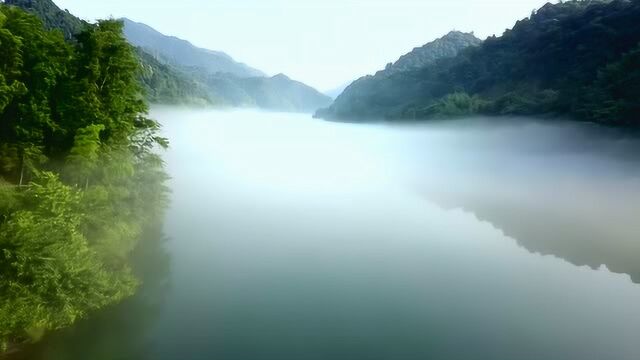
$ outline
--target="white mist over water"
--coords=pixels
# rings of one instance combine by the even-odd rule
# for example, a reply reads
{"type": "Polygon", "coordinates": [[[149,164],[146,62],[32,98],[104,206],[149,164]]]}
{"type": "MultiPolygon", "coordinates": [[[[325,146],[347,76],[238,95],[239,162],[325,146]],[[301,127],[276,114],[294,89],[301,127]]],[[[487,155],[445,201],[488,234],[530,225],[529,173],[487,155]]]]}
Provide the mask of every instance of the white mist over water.
{"type": "MultiPolygon", "coordinates": [[[[495,359],[551,357],[590,359],[629,359],[640,355],[640,348],[631,335],[640,332],[640,287],[630,281],[629,275],[638,277],[640,188],[638,162],[628,155],[637,154],[638,142],[601,129],[569,124],[553,125],[519,119],[475,120],[399,126],[330,123],[298,115],[244,111],[226,112],[192,111],[157,108],[153,113],[164,125],[173,147],[166,156],[175,194],[167,225],[173,259],[172,290],[156,335],[190,354],[217,356],[224,359],[300,358],[337,359],[431,356],[438,358],[469,358],[469,354],[493,354],[495,359]]],[[[172,351],[163,347],[157,358],[171,358],[172,351]]]]}
{"type": "Polygon", "coordinates": [[[640,261],[639,229],[640,189],[637,139],[582,125],[536,123],[526,119],[479,119],[402,126],[330,123],[299,115],[244,111],[222,112],[154,107],[151,115],[161,121],[173,147],[165,154],[173,193],[165,227],[171,263],[167,280],[158,272],[158,281],[171,284],[166,290],[147,295],[143,290],[132,302],[40,346],[29,359],[84,359],[104,358],[130,360],[214,359],[231,360],[475,359],[518,360],[528,359],[633,360],[640,358],[640,261]]]}
{"type": "Polygon", "coordinates": [[[55,0],[56,4],[76,15],[88,20],[126,17],[149,25],[166,34],[189,40],[199,47],[226,52],[238,61],[246,63],[271,75],[283,73],[294,79],[304,82],[322,91],[334,88],[366,74],[372,74],[411,50],[446,34],[451,30],[474,31],[479,38],[500,34],[517,20],[529,16],[532,10],[544,5],[546,0],[497,0],[487,1],[465,0],[295,0],[190,0],[174,1],[152,0],[111,0],[107,2],[80,0],[55,0]]]}

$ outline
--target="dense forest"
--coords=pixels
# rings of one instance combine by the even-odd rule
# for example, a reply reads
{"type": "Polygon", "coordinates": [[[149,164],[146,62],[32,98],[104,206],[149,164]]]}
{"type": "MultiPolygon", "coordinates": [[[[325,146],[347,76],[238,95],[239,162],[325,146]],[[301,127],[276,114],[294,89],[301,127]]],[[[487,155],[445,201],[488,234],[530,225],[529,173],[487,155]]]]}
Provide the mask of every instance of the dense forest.
{"type": "MultiPolygon", "coordinates": [[[[304,84],[280,75],[269,77],[258,70],[237,62],[225,53],[198,48],[187,41],[162,34],[147,25],[124,18],[124,35],[128,42],[136,48],[137,59],[142,70],[137,74],[147,100],[156,104],[259,108],[271,110],[298,112],[313,112],[319,108],[330,105],[331,98],[304,84]]],[[[52,30],[57,29],[63,32],[66,39],[73,41],[78,33],[91,25],[60,8],[51,0],[6,0],[6,4],[14,5],[35,15],[43,21],[45,28],[52,30]]]]}
{"type": "Polygon", "coordinates": [[[413,49],[410,53],[404,55],[394,63],[388,64],[384,70],[379,71],[374,75],[362,77],[351,84],[339,95],[328,109],[322,109],[317,112],[316,117],[335,119],[375,119],[380,117],[391,109],[395,109],[401,106],[407,98],[415,95],[420,89],[421,84],[412,77],[415,72],[433,65],[441,59],[449,59],[456,56],[463,50],[471,46],[478,46],[482,41],[473,35],[453,31],[442,37],[426,44],[422,47],[413,49]],[[395,82],[390,84],[392,78],[395,82]]]}
{"type": "MultiPolygon", "coordinates": [[[[179,105],[218,105],[222,103],[219,99],[215,99],[203,85],[195,79],[173,67],[159,61],[139,47],[136,48],[137,59],[143,71],[138,73],[138,78],[142,86],[147,100],[152,103],[179,105]]],[[[67,11],[60,9],[52,0],[6,0],[5,4],[18,7],[37,16],[48,30],[61,30],[66,40],[74,42],[78,34],[92,25],[76,17],[67,11]]]]}
{"type": "Polygon", "coordinates": [[[501,36],[488,38],[479,46],[469,47],[454,57],[441,59],[420,69],[379,75],[362,79],[349,86],[330,108],[318,112],[318,116],[326,118],[359,120],[374,119],[423,119],[481,114],[494,115],[513,115],[562,116],[616,126],[639,125],[640,121],[640,20],[640,0],[588,1],[575,0],[546,5],[527,18],[518,22],[501,36]]]}
{"type": "Polygon", "coordinates": [[[146,52],[142,49],[138,47],[136,51],[140,65],[141,71],[139,75],[139,79],[144,91],[147,100],[152,103],[159,104],[184,105],[226,105],[222,100],[213,96],[204,84],[196,79],[176,69],[169,65],[162,63],[146,52]]]}
{"type": "Polygon", "coordinates": [[[0,350],[40,337],[43,333],[68,326],[91,312],[117,302],[133,293],[139,282],[131,269],[129,256],[142,232],[160,217],[167,199],[166,176],[157,150],[167,145],[167,141],[158,135],[159,125],[146,116],[147,108],[139,81],[140,65],[134,50],[122,36],[122,24],[117,21],[103,21],[83,29],[68,42],[61,30],[47,30],[39,19],[15,7],[0,4],[0,200],[0,328],[0,350]]]}
{"type": "Polygon", "coordinates": [[[67,40],[74,40],[76,35],[83,31],[86,27],[90,26],[88,23],[76,17],[67,11],[59,9],[52,1],[32,0],[4,0],[5,4],[16,6],[36,15],[42,20],[45,27],[50,30],[59,29],[67,40]]]}
{"type": "MultiPolygon", "coordinates": [[[[185,40],[163,34],[149,26],[123,18],[125,36],[130,43],[148,55],[140,57],[149,65],[153,60],[170,70],[193,85],[186,89],[197,89],[201,93],[200,98],[206,97],[212,105],[227,107],[244,107],[293,112],[313,112],[320,108],[330,105],[332,99],[306,84],[293,80],[282,74],[270,77],[262,72],[247,65],[236,61],[230,56],[223,52],[200,48],[185,40]]],[[[155,87],[148,87],[152,95],[155,87]]],[[[199,98],[190,94],[189,98],[199,98]]],[[[171,88],[163,85],[163,89],[171,88]]]]}
{"type": "Polygon", "coordinates": [[[221,51],[217,51],[201,48],[194,45],[190,42],[173,36],[168,36],[163,34],[146,24],[134,21],[127,18],[123,18],[124,28],[124,35],[131,44],[137,47],[144,49],[147,53],[151,54],[163,63],[168,64],[175,65],[186,68],[196,68],[201,69],[210,74],[223,73],[232,75],[243,78],[254,77],[267,77],[265,73],[243,63],[238,62],[229,55],[221,51]]]}

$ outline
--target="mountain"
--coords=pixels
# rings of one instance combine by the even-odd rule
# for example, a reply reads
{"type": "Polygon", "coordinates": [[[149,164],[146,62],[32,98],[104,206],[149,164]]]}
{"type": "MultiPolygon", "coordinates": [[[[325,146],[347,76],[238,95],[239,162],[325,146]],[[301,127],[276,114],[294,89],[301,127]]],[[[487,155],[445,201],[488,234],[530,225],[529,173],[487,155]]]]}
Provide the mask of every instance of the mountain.
{"type": "Polygon", "coordinates": [[[271,77],[259,77],[243,78],[223,73],[209,74],[200,69],[192,69],[188,74],[201,81],[208,90],[212,98],[217,99],[220,103],[230,107],[252,107],[276,111],[303,112],[312,113],[318,109],[330,105],[333,99],[300,82],[293,80],[282,74],[271,77]]]}
{"type": "MultiPolygon", "coordinates": [[[[135,47],[140,66],[139,81],[149,102],[167,104],[204,105],[226,107],[254,107],[279,111],[312,112],[331,103],[331,99],[308,86],[282,75],[268,77],[263,73],[246,65],[236,62],[226,54],[198,48],[184,40],[164,35],[146,25],[123,19],[124,32],[129,42],[135,47]]],[[[61,30],[67,39],[72,41],[78,33],[92,26],[60,8],[51,0],[7,0],[5,4],[17,6],[38,16],[47,28],[61,30]]]]}
{"type": "MultiPolygon", "coordinates": [[[[136,51],[141,69],[139,79],[148,100],[153,103],[176,104],[197,104],[212,105],[220,102],[211,96],[206,88],[196,80],[168,65],[159,62],[152,56],[137,47],[136,51]]],[[[92,26],[92,25],[76,17],[65,10],[61,10],[52,0],[6,0],[5,4],[21,8],[37,16],[48,30],[62,30],[65,39],[73,41],[76,35],[92,26]]]]}
{"type": "Polygon", "coordinates": [[[256,99],[256,105],[261,108],[265,109],[274,110],[299,111],[312,113],[318,109],[330,105],[331,98],[300,82],[289,79],[285,74],[279,74],[269,78],[260,78],[256,77],[239,80],[243,87],[252,98],[256,99]]]}
{"type": "Polygon", "coordinates": [[[394,63],[388,65],[382,72],[385,75],[390,75],[395,73],[421,69],[436,62],[438,59],[455,57],[461,49],[473,46],[478,46],[483,42],[471,33],[465,33],[457,31],[452,31],[441,38],[426,44],[421,47],[415,48],[410,52],[402,56],[394,63]]]}
{"type": "Polygon", "coordinates": [[[212,95],[207,87],[197,79],[190,76],[156,60],[153,56],[147,53],[142,48],[135,48],[140,62],[140,70],[139,80],[144,89],[146,97],[149,102],[158,104],[189,105],[226,105],[224,101],[212,95]]]}
{"type": "Polygon", "coordinates": [[[452,58],[440,59],[422,68],[361,79],[349,87],[330,108],[316,113],[319,117],[354,120],[387,119],[425,119],[473,115],[477,114],[563,117],[615,126],[640,126],[640,6],[640,0],[581,1],[575,0],[545,5],[528,18],[519,21],[501,36],[488,38],[481,45],[465,49],[452,58]]]}
{"type": "Polygon", "coordinates": [[[332,99],[312,88],[300,82],[292,80],[282,74],[269,78],[259,71],[238,63],[224,53],[198,48],[184,40],[162,34],[147,25],[124,19],[125,35],[129,42],[139,47],[157,62],[166,66],[182,75],[186,80],[197,83],[197,88],[206,89],[210,103],[222,106],[235,107],[255,107],[268,110],[302,112],[313,112],[330,104],[332,99]]]}
{"type": "Polygon", "coordinates": [[[336,99],[339,95],[343,93],[344,91],[352,82],[350,81],[330,90],[324,91],[324,94],[332,98],[332,99],[336,99]]]}
{"type": "Polygon", "coordinates": [[[189,42],[175,37],[164,35],[147,25],[124,18],[124,32],[125,36],[130,43],[135,46],[140,47],[163,62],[173,65],[185,67],[195,67],[203,69],[211,73],[228,73],[240,77],[255,77],[266,76],[263,72],[233,60],[230,56],[222,52],[208,50],[196,47],[189,42]]]}
{"type": "Polygon", "coordinates": [[[411,71],[417,71],[435,63],[438,59],[454,58],[462,49],[478,45],[482,42],[472,34],[453,31],[448,34],[406,54],[394,63],[388,64],[384,70],[379,71],[374,75],[365,76],[357,80],[347,87],[337,98],[330,108],[319,110],[316,116],[325,118],[348,119],[352,120],[381,117],[390,108],[396,107],[395,103],[409,96],[416,90],[414,85],[405,88],[388,86],[390,78],[403,77],[411,71]]]}
{"type": "Polygon", "coordinates": [[[67,40],[73,39],[74,35],[80,32],[90,24],[72,15],[66,10],[61,10],[52,0],[4,0],[5,4],[19,7],[38,16],[42,21],[45,27],[50,30],[55,29],[61,30],[67,40]]]}

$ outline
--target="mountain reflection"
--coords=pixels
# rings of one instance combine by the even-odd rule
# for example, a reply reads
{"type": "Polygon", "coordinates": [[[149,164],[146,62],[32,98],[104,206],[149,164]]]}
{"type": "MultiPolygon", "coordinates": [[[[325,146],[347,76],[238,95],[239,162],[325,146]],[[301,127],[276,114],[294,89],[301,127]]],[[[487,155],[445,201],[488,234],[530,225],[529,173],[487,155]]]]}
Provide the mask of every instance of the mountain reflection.
{"type": "MultiPolygon", "coordinates": [[[[638,160],[633,158],[640,148],[636,139],[621,136],[614,131],[605,132],[608,136],[594,136],[589,128],[566,128],[541,124],[477,130],[465,129],[456,139],[456,143],[467,144],[459,148],[451,139],[444,141],[448,148],[449,158],[464,159],[473,169],[452,165],[441,166],[439,175],[423,174],[418,190],[430,201],[445,209],[460,209],[472,213],[480,220],[489,222],[532,252],[560,257],[578,266],[586,265],[595,269],[604,265],[612,272],[628,274],[635,283],[640,282],[640,223],[637,216],[640,202],[640,177],[638,173],[638,160]]],[[[447,138],[449,129],[439,128],[447,138]]]]}

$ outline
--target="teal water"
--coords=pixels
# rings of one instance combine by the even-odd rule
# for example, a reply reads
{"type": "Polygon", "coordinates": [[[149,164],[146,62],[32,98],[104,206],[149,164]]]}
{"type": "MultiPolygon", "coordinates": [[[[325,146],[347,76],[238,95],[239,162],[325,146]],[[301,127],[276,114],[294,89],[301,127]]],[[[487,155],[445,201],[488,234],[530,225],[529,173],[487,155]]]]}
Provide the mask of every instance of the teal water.
{"type": "Polygon", "coordinates": [[[632,156],[639,149],[637,141],[586,127],[503,121],[494,126],[481,119],[444,124],[390,126],[327,123],[301,115],[250,112],[221,112],[155,108],[152,115],[161,121],[173,147],[164,155],[171,177],[172,201],[163,230],[151,236],[165,239],[164,249],[151,246],[139,255],[144,265],[146,282],[139,295],[70,329],[51,336],[19,355],[24,359],[63,359],[218,359],[225,360],[402,359],[640,359],[640,221],[640,166],[632,156]]]}

